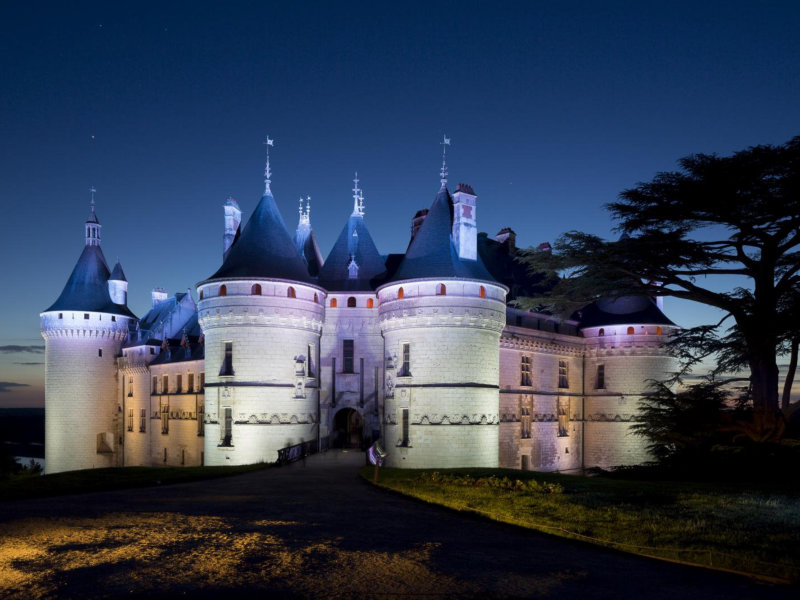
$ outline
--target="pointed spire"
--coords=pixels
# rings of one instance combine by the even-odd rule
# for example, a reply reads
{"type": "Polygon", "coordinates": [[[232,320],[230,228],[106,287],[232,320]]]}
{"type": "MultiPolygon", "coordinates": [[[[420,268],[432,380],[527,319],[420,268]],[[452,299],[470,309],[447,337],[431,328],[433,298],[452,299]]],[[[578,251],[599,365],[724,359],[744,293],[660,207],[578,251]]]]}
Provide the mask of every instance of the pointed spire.
{"type": "Polygon", "coordinates": [[[85,245],[100,245],[100,226],[99,221],[95,212],[95,196],[96,190],[93,185],[89,190],[91,195],[90,206],[90,214],[85,223],[85,245]]]}
{"type": "Polygon", "coordinates": [[[271,194],[270,183],[271,185],[271,174],[269,156],[269,147],[274,146],[274,140],[267,136],[266,141],[263,143],[266,147],[266,163],[264,175],[265,175],[265,194],[271,194]]]}
{"type": "Polygon", "coordinates": [[[94,216],[95,214],[95,200],[94,196],[96,192],[95,186],[91,186],[89,190],[91,195],[90,206],[91,215],[94,216]]]}
{"type": "Polygon", "coordinates": [[[357,172],[355,172],[353,193],[354,205],[354,209],[352,215],[357,216],[364,216],[364,211],[362,190],[360,190],[358,185],[359,181],[358,177],[357,172]]]}
{"type": "Polygon", "coordinates": [[[443,148],[442,163],[440,174],[441,178],[440,180],[442,189],[446,188],[448,171],[447,172],[446,159],[446,147],[450,145],[450,139],[445,134],[441,143],[443,148]]]}

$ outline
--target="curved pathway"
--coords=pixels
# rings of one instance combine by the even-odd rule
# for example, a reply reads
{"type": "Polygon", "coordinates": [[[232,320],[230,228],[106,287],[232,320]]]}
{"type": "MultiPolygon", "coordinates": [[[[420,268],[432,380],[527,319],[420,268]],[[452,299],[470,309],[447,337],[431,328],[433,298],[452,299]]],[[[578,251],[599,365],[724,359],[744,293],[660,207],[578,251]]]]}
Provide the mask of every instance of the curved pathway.
{"type": "Polygon", "coordinates": [[[796,598],[797,588],[758,583],[740,577],[645,559],[495,523],[411,500],[373,487],[359,479],[355,471],[363,462],[363,454],[330,452],[287,468],[271,469],[239,476],[170,486],[0,504],[0,597],[27,598],[164,597],[223,598],[563,598],[707,599],[796,598]]]}

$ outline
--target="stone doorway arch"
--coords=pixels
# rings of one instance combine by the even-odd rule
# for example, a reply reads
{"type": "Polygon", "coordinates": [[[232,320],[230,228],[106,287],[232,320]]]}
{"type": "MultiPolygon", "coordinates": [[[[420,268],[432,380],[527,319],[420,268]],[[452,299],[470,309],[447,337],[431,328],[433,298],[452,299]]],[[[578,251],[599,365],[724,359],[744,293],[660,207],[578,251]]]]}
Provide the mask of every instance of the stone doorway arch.
{"type": "Polygon", "coordinates": [[[337,448],[354,448],[361,449],[363,444],[363,430],[364,422],[363,418],[359,412],[352,408],[342,408],[334,415],[332,447],[337,448]]]}

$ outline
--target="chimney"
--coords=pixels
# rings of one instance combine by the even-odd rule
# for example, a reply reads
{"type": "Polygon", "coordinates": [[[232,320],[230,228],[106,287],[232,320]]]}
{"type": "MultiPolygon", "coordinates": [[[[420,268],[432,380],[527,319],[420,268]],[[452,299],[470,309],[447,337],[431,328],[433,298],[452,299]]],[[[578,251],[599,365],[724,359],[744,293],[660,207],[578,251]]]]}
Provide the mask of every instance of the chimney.
{"type": "Polygon", "coordinates": [[[151,295],[152,301],[152,307],[154,308],[159,303],[167,299],[168,297],[167,291],[161,288],[155,287],[152,291],[151,295]]]}
{"type": "Polygon", "coordinates": [[[505,227],[499,231],[495,237],[496,241],[502,244],[507,242],[508,246],[508,253],[511,254],[516,250],[516,233],[509,227],[505,227]]]}
{"type": "Polygon", "coordinates": [[[229,196],[224,205],[224,224],[223,247],[223,262],[235,240],[236,234],[241,222],[241,211],[239,205],[233,198],[229,196]]]}
{"type": "Polygon", "coordinates": [[[477,260],[477,236],[476,213],[476,196],[471,186],[463,183],[459,183],[453,196],[453,221],[452,238],[458,252],[459,258],[463,260],[477,260]]]}
{"type": "Polygon", "coordinates": [[[413,240],[418,232],[427,215],[429,211],[428,209],[422,209],[417,211],[412,219],[411,226],[411,237],[410,235],[409,245],[413,240]]]}

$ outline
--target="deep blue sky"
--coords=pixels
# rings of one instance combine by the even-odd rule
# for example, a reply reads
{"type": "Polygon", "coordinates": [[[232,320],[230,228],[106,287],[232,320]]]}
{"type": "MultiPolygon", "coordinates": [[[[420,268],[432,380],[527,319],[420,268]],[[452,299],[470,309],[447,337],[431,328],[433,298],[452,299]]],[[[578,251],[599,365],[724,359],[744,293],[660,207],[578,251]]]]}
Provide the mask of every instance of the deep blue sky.
{"type": "MultiPolygon", "coordinates": [[[[509,224],[517,231],[519,245],[534,245],[574,228],[610,237],[613,225],[603,207],[625,188],[675,166],[677,158],[695,152],[728,153],[758,143],[781,143],[800,132],[800,2],[409,2],[195,3],[4,3],[0,11],[0,192],[4,209],[0,227],[3,293],[0,299],[0,407],[42,399],[43,365],[42,354],[13,352],[8,346],[41,346],[38,314],[58,296],[81,250],[91,184],[97,188],[97,211],[103,227],[103,248],[110,264],[119,256],[130,282],[130,307],[140,316],[147,310],[153,285],[184,291],[220,266],[223,200],[232,193],[248,216],[263,192],[263,141],[267,133],[276,140],[272,155],[273,191],[291,231],[296,225],[298,196],[312,196],[312,224],[325,255],[350,212],[353,170],[358,170],[365,196],[367,223],[382,253],[403,251],[413,211],[429,205],[437,190],[441,135],[451,136],[450,183],[469,182],[477,191],[479,229],[492,233],[509,224]]],[[[687,326],[707,317],[707,312],[666,300],[673,319],[687,326]]]]}

